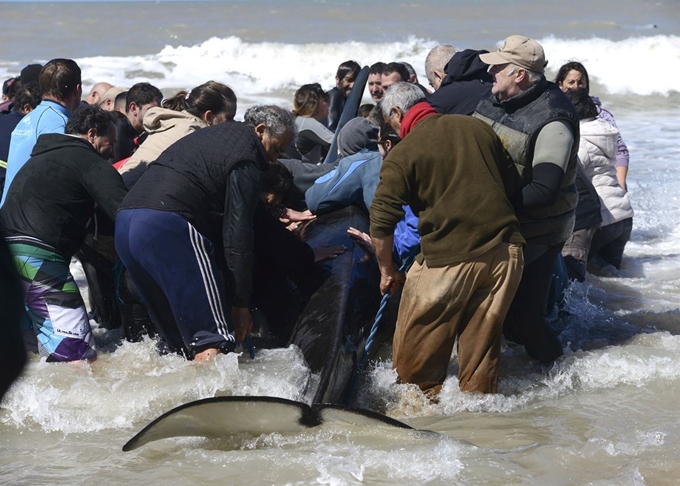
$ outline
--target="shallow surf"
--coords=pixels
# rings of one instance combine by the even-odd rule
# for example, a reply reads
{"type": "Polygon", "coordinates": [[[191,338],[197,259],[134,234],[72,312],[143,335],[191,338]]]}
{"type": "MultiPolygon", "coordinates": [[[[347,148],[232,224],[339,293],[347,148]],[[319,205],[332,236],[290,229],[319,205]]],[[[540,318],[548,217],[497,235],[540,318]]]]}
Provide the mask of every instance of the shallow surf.
{"type": "Polygon", "coordinates": [[[253,484],[404,484],[658,485],[677,484],[680,473],[680,424],[677,418],[677,398],[680,394],[680,176],[680,98],[673,74],[678,66],[680,19],[677,3],[661,1],[642,7],[638,1],[575,2],[559,8],[543,2],[525,1],[512,7],[499,1],[398,3],[376,0],[367,6],[354,2],[304,4],[288,0],[275,4],[263,0],[255,2],[75,4],[77,11],[53,4],[4,4],[0,77],[17,73],[26,63],[61,56],[74,57],[83,68],[86,92],[95,81],[107,80],[126,86],[148,78],[168,94],[213,79],[232,85],[239,98],[239,116],[254,102],[276,102],[289,107],[296,86],[317,81],[330,88],[338,63],[353,57],[363,64],[394,59],[411,62],[423,79],[424,56],[435,43],[492,49],[506,34],[526,33],[545,43],[551,77],[564,60],[576,58],[585,63],[593,80],[593,91],[614,114],[631,153],[629,187],[635,212],[633,231],[620,272],[602,268],[568,290],[565,315],[551,315],[567,353],[548,369],[528,359],[521,348],[504,346],[498,395],[472,396],[457,390],[455,357],[439,404],[431,405],[411,386],[395,384],[387,348],[384,359],[371,365],[354,404],[380,411],[433,434],[363,430],[342,426],[324,427],[293,435],[272,434],[231,440],[167,439],[124,454],[121,446],[152,419],[182,403],[218,395],[270,395],[304,402],[315,379],[296,348],[260,351],[254,361],[245,354],[221,356],[212,363],[194,364],[175,356],[158,356],[152,341],[119,344],[120,332],[96,330],[99,360],[85,365],[47,364],[33,356],[25,372],[0,405],[0,482],[7,484],[253,484]],[[133,12],[129,24],[116,23],[115,18],[133,12]],[[100,33],[114,31],[119,43],[100,33]]]}

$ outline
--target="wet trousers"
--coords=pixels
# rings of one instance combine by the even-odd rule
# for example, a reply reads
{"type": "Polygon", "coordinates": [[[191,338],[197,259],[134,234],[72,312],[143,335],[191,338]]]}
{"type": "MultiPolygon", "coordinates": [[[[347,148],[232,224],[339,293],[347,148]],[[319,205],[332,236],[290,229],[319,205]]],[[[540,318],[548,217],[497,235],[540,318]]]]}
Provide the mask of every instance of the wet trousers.
{"type": "Polygon", "coordinates": [[[212,243],[180,216],[172,212],[147,209],[124,209],[117,214],[115,243],[120,258],[133,279],[159,333],[172,350],[181,353],[190,358],[208,348],[217,348],[225,352],[234,351],[235,338],[229,329],[225,312],[226,304],[222,280],[217,267],[215,252],[212,243]]]}
{"type": "Polygon", "coordinates": [[[62,255],[36,240],[36,245],[19,242],[9,242],[8,246],[15,262],[24,292],[25,312],[21,323],[28,349],[37,351],[50,362],[71,361],[96,358],[94,339],[84,303],[69,268],[69,261],[62,255]]]}
{"type": "Polygon", "coordinates": [[[417,384],[428,395],[437,395],[444,381],[454,344],[458,338],[459,384],[461,390],[493,393],[497,391],[498,369],[503,321],[520,281],[523,265],[522,248],[518,245],[502,243],[475,259],[443,267],[429,267],[426,261],[422,263],[415,262],[408,273],[402,295],[393,343],[393,364],[401,382],[417,384]]]}
{"type": "Polygon", "coordinates": [[[590,249],[589,260],[593,258],[597,257],[619,269],[621,265],[624,249],[631,236],[633,222],[632,218],[628,218],[603,227],[597,230],[593,236],[590,249]]]}
{"type": "Polygon", "coordinates": [[[521,281],[507,315],[503,331],[507,340],[523,345],[528,355],[544,363],[550,363],[563,354],[563,349],[556,332],[551,329],[546,319],[547,307],[557,255],[562,251],[562,243],[553,246],[529,243],[525,249],[525,263],[521,281]]]}

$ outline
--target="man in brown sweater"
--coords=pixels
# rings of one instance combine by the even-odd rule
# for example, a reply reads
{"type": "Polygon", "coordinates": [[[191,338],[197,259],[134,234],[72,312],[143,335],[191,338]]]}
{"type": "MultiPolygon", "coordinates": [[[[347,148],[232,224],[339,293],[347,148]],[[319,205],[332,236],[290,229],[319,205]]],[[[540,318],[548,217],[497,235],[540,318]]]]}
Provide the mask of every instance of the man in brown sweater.
{"type": "Polygon", "coordinates": [[[462,391],[496,392],[503,320],[519,283],[523,267],[522,238],[510,198],[518,185],[516,171],[501,142],[489,126],[470,117],[455,115],[439,115],[427,104],[418,88],[406,83],[398,83],[387,90],[381,103],[384,117],[403,139],[383,162],[379,184],[370,210],[371,234],[381,273],[381,293],[394,291],[405,277],[393,267],[392,249],[394,227],[404,214],[403,206],[408,204],[418,217],[422,251],[408,273],[402,296],[393,343],[393,364],[401,382],[417,384],[431,399],[437,396],[444,381],[454,342],[458,337],[459,384],[462,391]]]}

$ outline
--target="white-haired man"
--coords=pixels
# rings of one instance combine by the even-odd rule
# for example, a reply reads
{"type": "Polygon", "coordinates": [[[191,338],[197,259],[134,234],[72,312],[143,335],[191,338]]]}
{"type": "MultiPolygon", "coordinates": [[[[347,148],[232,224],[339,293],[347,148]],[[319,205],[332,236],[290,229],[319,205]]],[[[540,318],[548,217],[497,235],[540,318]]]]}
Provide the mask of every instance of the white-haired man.
{"type": "Polygon", "coordinates": [[[435,91],[438,90],[443,80],[446,76],[445,68],[457,50],[454,46],[448,45],[437,45],[427,55],[425,62],[425,70],[426,76],[430,85],[435,91]]]}
{"type": "Polygon", "coordinates": [[[579,199],[574,185],[579,144],[579,123],[577,114],[572,104],[556,85],[547,81],[544,75],[544,68],[547,63],[542,46],[534,40],[520,35],[511,35],[497,52],[482,54],[478,58],[490,66],[489,71],[493,78],[492,95],[479,103],[474,116],[490,124],[503,142],[511,156],[524,183],[517,209],[523,235],[527,242],[524,271],[521,283],[504,325],[504,333],[507,339],[524,345],[527,354],[549,364],[563,353],[560,341],[545,319],[548,296],[555,261],[574,226],[574,210],[579,199]]]}
{"type": "Polygon", "coordinates": [[[487,393],[496,392],[503,320],[519,282],[523,265],[522,244],[524,243],[510,198],[518,181],[513,165],[494,131],[481,121],[459,115],[439,115],[425,102],[419,87],[408,83],[397,83],[387,90],[381,103],[384,117],[403,139],[387,156],[381,168],[380,179],[370,211],[370,231],[381,273],[381,292],[394,291],[405,277],[394,268],[392,253],[394,227],[404,214],[403,206],[408,205],[419,218],[418,229],[421,236],[421,252],[408,273],[402,295],[393,343],[393,364],[401,382],[417,384],[430,398],[436,398],[443,384],[454,343],[458,338],[459,382],[460,390],[487,393]]]}

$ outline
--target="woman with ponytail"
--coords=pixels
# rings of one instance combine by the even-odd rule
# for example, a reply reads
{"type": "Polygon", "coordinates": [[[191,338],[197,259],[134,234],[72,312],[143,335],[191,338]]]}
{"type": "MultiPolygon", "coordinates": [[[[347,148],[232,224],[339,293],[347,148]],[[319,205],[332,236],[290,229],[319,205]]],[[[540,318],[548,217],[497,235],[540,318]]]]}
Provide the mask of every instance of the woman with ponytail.
{"type": "Polygon", "coordinates": [[[295,142],[296,147],[302,156],[302,161],[316,164],[322,162],[325,158],[333,141],[334,133],[320,122],[328,116],[328,106],[329,98],[318,83],[302,85],[296,92],[293,100],[294,106],[293,114],[297,130],[297,136],[295,142]]]}
{"type": "Polygon", "coordinates": [[[146,138],[132,156],[118,169],[122,176],[125,184],[128,189],[137,181],[150,163],[154,162],[163,151],[178,140],[195,131],[208,126],[233,120],[236,112],[237,99],[232,89],[225,85],[214,81],[209,81],[193,89],[189,92],[182,91],[163,101],[162,106],[149,109],[144,117],[143,122],[146,138]]]}

